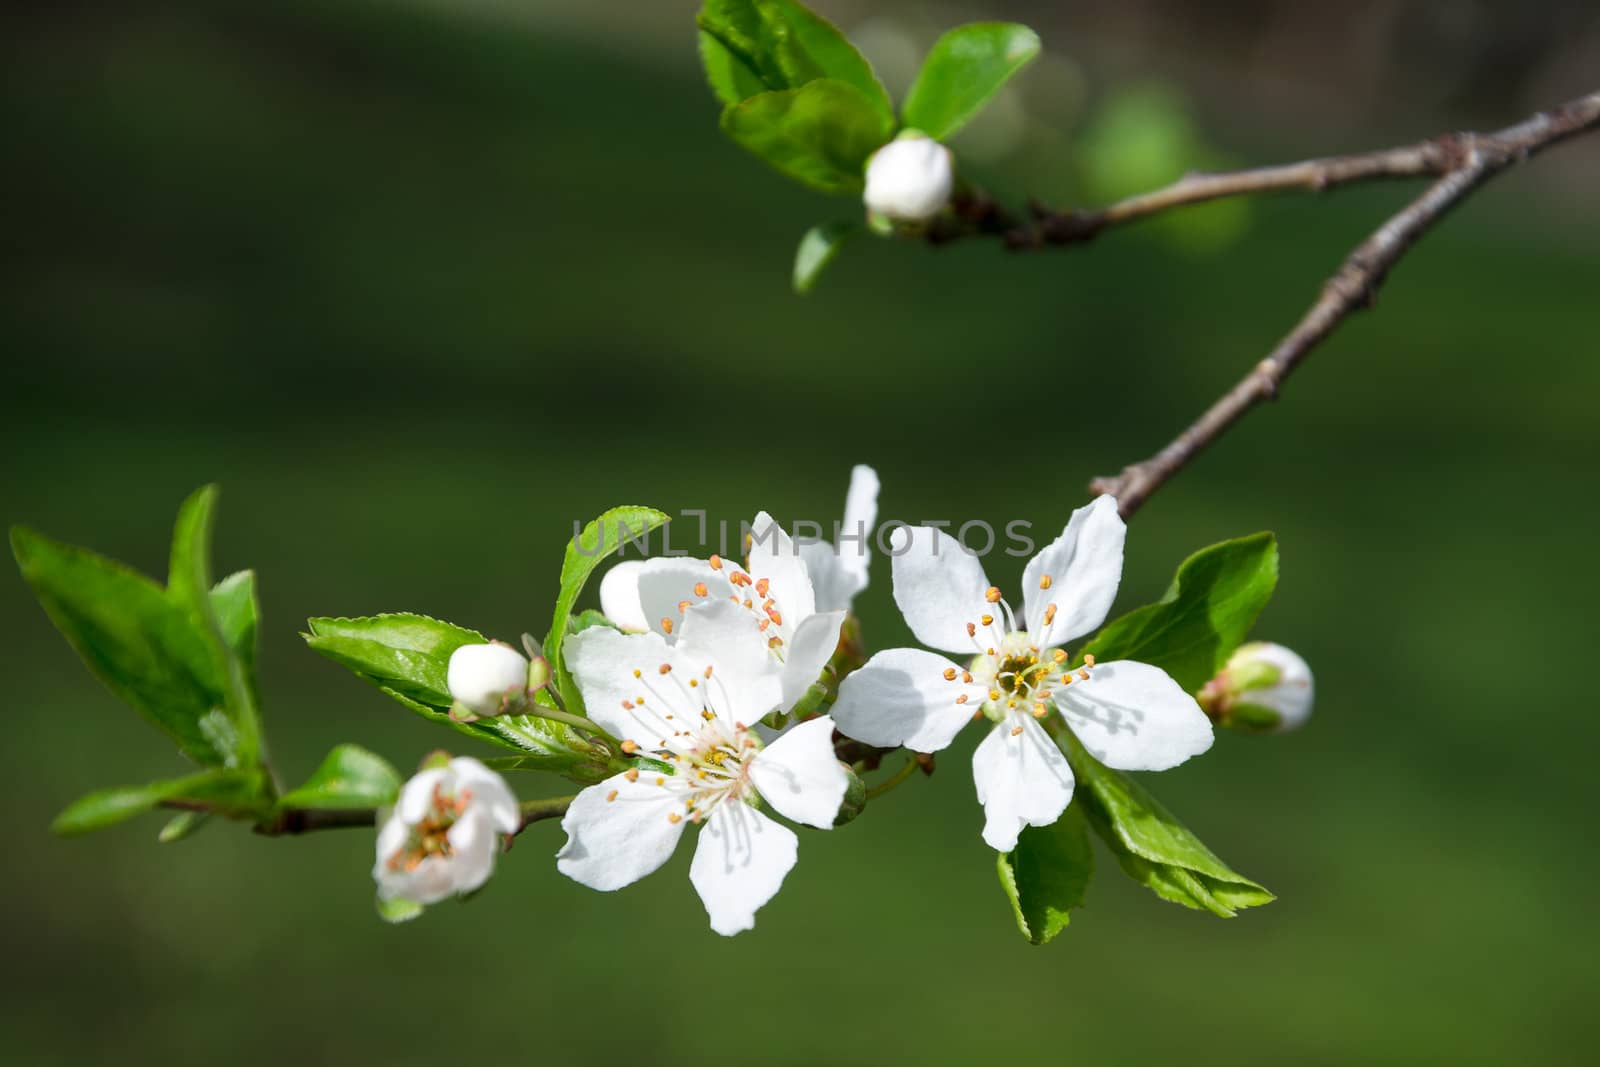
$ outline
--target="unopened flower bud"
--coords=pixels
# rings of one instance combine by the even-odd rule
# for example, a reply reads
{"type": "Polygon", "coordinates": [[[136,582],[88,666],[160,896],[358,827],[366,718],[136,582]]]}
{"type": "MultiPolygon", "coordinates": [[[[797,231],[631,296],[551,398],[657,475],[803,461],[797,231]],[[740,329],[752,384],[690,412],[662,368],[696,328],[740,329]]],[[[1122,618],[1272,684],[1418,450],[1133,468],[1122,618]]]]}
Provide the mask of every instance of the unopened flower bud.
{"type": "Polygon", "coordinates": [[[530,661],[518,651],[504,644],[486,643],[461,646],[452,653],[447,670],[447,687],[455,702],[474,715],[493,716],[526,704],[530,678],[530,661]]]}
{"type": "Polygon", "coordinates": [[[870,159],[866,167],[864,201],[870,212],[901,222],[925,222],[939,213],[949,200],[953,186],[953,163],[950,151],[938,142],[920,134],[909,132],[879,149],[870,159]]]}
{"type": "Polygon", "coordinates": [[[1253,642],[1240,647],[1229,660],[1222,671],[1197,694],[1199,704],[1218,724],[1250,732],[1285,732],[1302,726],[1311,716],[1314,696],[1313,676],[1307,662],[1291,649],[1269,642],[1253,642]]]}
{"type": "Polygon", "coordinates": [[[867,800],[865,783],[845,764],[841,762],[840,766],[847,775],[846,789],[833,825],[838,828],[854,820],[866,808],[867,800]]]}

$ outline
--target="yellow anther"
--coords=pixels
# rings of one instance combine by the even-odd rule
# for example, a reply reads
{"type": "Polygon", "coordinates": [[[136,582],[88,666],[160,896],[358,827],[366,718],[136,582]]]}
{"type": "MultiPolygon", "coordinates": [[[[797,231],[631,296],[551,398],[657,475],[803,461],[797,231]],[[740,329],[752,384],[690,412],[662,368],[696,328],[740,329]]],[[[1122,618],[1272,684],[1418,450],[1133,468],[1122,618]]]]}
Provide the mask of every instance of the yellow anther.
{"type": "Polygon", "coordinates": [[[719,555],[713,554],[708,561],[711,568],[715,571],[720,571],[723,565],[723,561],[719,555]]]}
{"type": "Polygon", "coordinates": [[[677,603],[680,614],[686,613],[688,609],[691,605],[691,601],[687,600],[683,600],[677,603]]]}
{"type": "Polygon", "coordinates": [[[946,669],[943,673],[943,677],[948,681],[954,681],[957,675],[957,670],[953,667],[946,669]]]}
{"type": "Polygon", "coordinates": [[[1035,702],[1033,706],[1033,714],[1035,718],[1042,718],[1048,713],[1048,706],[1042,702],[1035,702]]]}
{"type": "Polygon", "coordinates": [[[694,587],[695,596],[704,597],[708,596],[708,588],[705,582],[698,582],[694,587]]]}
{"type": "Polygon", "coordinates": [[[1002,694],[998,689],[991,688],[988,692],[988,699],[992,701],[996,701],[1000,699],[1002,694]]]}
{"type": "Polygon", "coordinates": [[[621,706],[626,710],[633,710],[635,706],[632,701],[624,699],[621,703],[621,706]]]}
{"type": "Polygon", "coordinates": [[[1052,654],[1052,659],[1056,664],[1060,664],[1066,661],[1067,655],[1065,651],[1061,649],[1056,649],[1052,654]]]}
{"type": "Polygon", "coordinates": [[[673,630],[673,621],[669,618],[663,617],[660,621],[663,631],[668,634],[671,634],[673,630]]]}
{"type": "Polygon", "coordinates": [[[970,685],[973,681],[973,675],[968,671],[962,671],[962,681],[970,685]]]}
{"type": "Polygon", "coordinates": [[[668,815],[668,821],[675,825],[682,821],[682,816],[675,812],[670,812],[668,815]]]}
{"type": "Polygon", "coordinates": [[[775,649],[783,645],[784,643],[783,639],[779,636],[775,635],[769,639],[768,644],[769,648],[775,649]]]}
{"type": "Polygon", "coordinates": [[[640,774],[638,768],[631,768],[624,773],[624,777],[631,782],[637,782],[640,774]]]}
{"type": "Polygon", "coordinates": [[[963,693],[956,698],[955,703],[960,704],[964,704],[968,702],[969,698],[969,694],[963,693]]]}
{"type": "Polygon", "coordinates": [[[658,669],[659,675],[666,675],[673,669],[670,663],[662,663],[658,669]]]}
{"type": "Polygon", "coordinates": [[[985,598],[988,603],[997,603],[1001,600],[1003,595],[1001,590],[997,587],[990,586],[985,593],[985,598]]]}
{"type": "Polygon", "coordinates": [[[657,776],[655,783],[658,786],[664,786],[665,778],[657,776]]]}
{"type": "Polygon", "coordinates": [[[618,790],[613,789],[608,792],[606,799],[609,802],[615,801],[618,795],[618,790]]]}
{"type": "Polygon", "coordinates": [[[641,677],[641,669],[633,669],[633,675],[636,679],[641,677]]]}
{"type": "Polygon", "coordinates": [[[994,616],[986,614],[981,616],[980,620],[983,626],[988,627],[994,622],[994,616]]]}
{"type": "Polygon", "coordinates": [[[1095,666],[1095,656],[1091,654],[1084,654],[1084,666],[1091,668],[1095,666]]]}
{"type": "Polygon", "coordinates": [[[1013,737],[1021,735],[1024,729],[1020,724],[1011,730],[1010,733],[1013,737]]]}
{"type": "Polygon", "coordinates": [[[1045,575],[1040,579],[1039,588],[1042,590],[1046,590],[1050,589],[1053,583],[1052,575],[1045,575]]]}
{"type": "Polygon", "coordinates": [[[1089,672],[1086,670],[1079,670],[1077,676],[1079,680],[1085,681],[1089,680],[1090,676],[1089,672]]]}
{"type": "Polygon", "coordinates": [[[692,688],[698,687],[699,683],[699,679],[690,679],[688,685],[692,688]]]}
{"type": "Polygon", "coordinates": [[[1044,616],[1044,624],[1047,626],[1052,623],[1057,611],[1057,605],[1053,602],[1048,604],[1044,616]]]}
{"type": "Polygon", "coordinates": [[[632,740],[623,740],[620,746],[622,751],[627,754],[633,754],[639,750],[638,744],[632,740]]]}
{"type": "Polygon", "coordinates": [[[755,584],[756,592],[763,598],[767,597],[770,586],[769,578],[761,578],[755,584]]]}

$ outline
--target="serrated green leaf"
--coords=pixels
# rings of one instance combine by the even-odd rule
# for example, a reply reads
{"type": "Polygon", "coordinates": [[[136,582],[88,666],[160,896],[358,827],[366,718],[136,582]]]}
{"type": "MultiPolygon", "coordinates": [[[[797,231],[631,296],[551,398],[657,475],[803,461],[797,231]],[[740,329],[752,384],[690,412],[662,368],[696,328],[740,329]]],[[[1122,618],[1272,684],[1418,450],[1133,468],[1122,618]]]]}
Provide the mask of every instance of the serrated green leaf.
{"type": "Polygon", "coordinates": [[[23,575],[50,618],[91,671],[107,687],[175,741],[183,753],[201,764],[220,766],[233,754],[220,749],[201,722],[211,711],[224,707],[225,700],[209,648],[185,612],[152,580],[91,551],[59,542],[18,526],[11,531],[11,546],[23,575]]]}
{"type": "Polygon", "coordinates": [[[793,286],[796,293],[804,294],[811,290],[823,271],[833,260],[847,241],[863,230],[859,223],[839,221],[814,226],[805,233],[797,249],[793,272],[793,286]]]}
{"type": "Polygon", "coordinates": [[[1040,41],[1034,30],[1016,23],[986,22],[964,25],[944,33],[930,50],[903,104],[902,115],[904,126],[922,131],[935,140],[943,140],[955,133],[980,111],[1001,87],[1040,53],[1040,41]]]}
{"type": "Polygon", "coordinates": [[[1087,823],[1078,805],[1074,804],[1053,825],[1026,827],[1019,836],[1016,848],[1010,853],[998,854],[998,873],[1021,933],[1033,944],[1046,944],[1068,925],[1070,910],[1081,906],[1092,875],[1093,856],[1087,823]]]}
{"type": "Polygon", "coordinates": [[[865,58],[832,23],[794,0],[706,0],[696,20],[700,29],[702,59],[711,88],[725,104],[737,104],[763,91],[796,89],[824,77],[839,80],[855,87],[875,110],[892,124],[893,110],[889,95],[865,58]]]}
{"type": "Polygon", "coordinates": [[[1104,661],[1132,659],[1165,669],[1186,691],[1195,692],[1214,676],[1243,641],[1275,589],[1278,573],[1277,547],[1273,534],[1264,532],[1210,546],[1189,557],[1179,568],[1173,583],[1160,601],[1137,609],[1107,624],[1082,650],[1104,661]]]}
{"type": "Polygon", "coordinates": [[[302,635],[311,648],[357,673],[370,682],[436,708],[447,709],[453,701],[448,689],[447,676],[450,655],[462,645],[484,643],[488,640],[478,632],[418,614],[392,613],[360,618],[313,618],[308,620],[309,634],[302,635]]]}
{"type": "Polygon", "coordinates": [[[238,817],[259,817],[270,807],[269,782],[262,769],[251,767],[239,769],[215,769],[180,778],[94,792],[75,801],[53,821],[52,830],[59,835],[70,836],[106,828],[170,802],[183,801],[204,804],[213,811],[238,817]]]}
{"type": "Polygon", "coordinates": [[[158,833],[158,842],[164,844],[174,843],[186,839],[207,823],[210,819],[210,812],[194,810],[180,812],[167,822],[158,833]]]}
{"type": "Polygon", "coordinates": [[[167,594],[186,615],[209,655],[223,698],[223,708],[232,723],[232,747],[223,751],[229,765],[247,765],[258,761],[261,753],[261,729],[254,682],[243,661],[229,642],[215,608],[212,593],[210,550],[218,490],[213,484],[198,489],[181,505],[173,534],[167,594]]]}
{"type": "Polygon", "coordinates": [[[728,136],[784,174],[820,192],[842,195],[858,195],[864,187],[863,171],[869,156],[891,138],[894,123],[873,108],[864,95],[851,84],[832,79],[819,79],[796,89],[766,92],[724,109],[721,126],[728,136]]]}
{"type": "Polygon", "coordinates": [[[568,709],[581,715],[582,699],[564,663],[563,644],[571,623],[571,611],[586,582],[601,561],[618,550],[625,541],[641,540],[651,531],[670,520],[665,513],[644,506],[621,506],[607,511],[587,525],[566,547],[551,629],[544,642],[544,653],[550,664],[557,686],[568,709]]]}
{"type": "Polygon", "coordinates": [[[280,807],[323,809],[376,808],[395,803],[402,782],[401,777],[385,759],[355,744],[341,744],[333,749],[306,783],[279,798],[280,807]]]}
{"type": "Polygon", "coordinates": [[[1165,899],[1227,918],[1243,908],[1267,903],[1276,898],[1265,888],[1232,870],[1135,780],[1092,759],[1075,739],[1067,739],[1064,746],[1078,783],[1072,806],[1082,806],[1091,825],[1112,850],[1124,872],[1165,899]]]}

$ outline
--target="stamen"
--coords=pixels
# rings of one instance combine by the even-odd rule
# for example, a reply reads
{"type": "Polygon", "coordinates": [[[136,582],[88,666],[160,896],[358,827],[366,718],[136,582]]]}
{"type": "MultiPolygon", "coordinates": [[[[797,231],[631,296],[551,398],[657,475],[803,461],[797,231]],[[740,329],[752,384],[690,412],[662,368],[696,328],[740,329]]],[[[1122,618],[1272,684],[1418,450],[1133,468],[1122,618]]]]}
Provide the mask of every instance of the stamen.
{"type": "Polygon", "coordinates": [[[957,675],[957,670],[953,667],[946,669],[943,673],[943,677],[948,681],[954,681],[957,675]]]}
{"type": "Polygon", "coordinates": [[[1043,620],[1045,625],[1048,626],[1052,624],[1057,612],[1057,606],[1053,601],[1047,605],[1043,620]]]}
{"type": "Polygon", "coordinates": [[[668,821],[675,825],[682,821],[682,816],[675,812],[670,812],[668,815],[668,821]]]}
{"type": "Polygon", "coordinates": [[[680,614],[685,614],[691,605],[691,601],[687,600],[683,600],[677,603],[680,614]]]}
{"type": "Polygon", "coordinates": [[[617,799],[619,791],[615,789],[611,789],[606,798],[608,802],[613,802],[617,799]]]}
{"type": "Polygon", "coordinates": [[[1049,575],[1045,575],[1040,580],[1039,586],[1041,590],[1046,590],[1050,589],[1053,583],[1053,578],[1049,575]]]}
{"type": "Polygon", "coordinates": [[[669,618],[663,617],[660,621],[663,631],[670,635],[673,630],[673,621],[669,618]]]}
{"type": "Polygon", "coordinates": [[[709,565],[713,571],[720,571],[723,565],[723,561],[719,555],[714,554],[709,557],[709,565]]]}
{"type": "Polygon", "coordinates": [[[1019,725],[1011,729],[1010,733],[1013,737],[1021,735],[1024,731],[1023,726],[1019,725]]]}
{"type": "Polygon", "coordinates": [[[1052,659],[1056,664],[1060,664],[1066,661],[1067,655],[1063,649],[1056,649],[1052,654],[1052,659]]]}
{"type": "Polygon", "coordinates": [[[990,586],[985,593],[985,598],[988,603],[997,603],[1002,599],[1003,595],[1002,591],[997,587],[990,586]]]}
{"type": "Polygon", "coordinates": [[[705,582],[698,582],[694,587],[695,596],[704,597],[708,596],[708,588],[705,582]]]}
{"type": "Polygon", "coordinates": [[[987,627],[992,625],[994,621],[994,617],[992,615],[986,614],[981,616],[980,620],[983,626],[987,627]]]}
{"type": "Polygon", "coordinates": [[[624,772],[624,776],[629,782],[636,783],[638,780],[640,773],[638,768],[630,768],[628,771],[624,772]]]}
{"type": "Polygon", "coordinates": [[[969,698],[969,694],[963,693],[958,696],[955,701],[956,704],[964,704],[968,702],[969,698]]]}
{"type": "Polygon", "coordinates": [[[639,751],[639,746],[634,740],[622,740],[620,747],[623,752],[630,755],[639,751]]]}
{"type": "Polygon", "coordinates": [[[659,674],[663,676],[671,672],[672,668],[671,664],[667,663],[661,663],[658,669],[659,674]]]}
{"type": "Polygon", "coordinates": [[[769,578],[761,578],[755,584],[756,592],[763,598],[767,597],[770,586],[769,578]]]}
{"type": "Polygon", "coordinates": [[[1091,654],[1084,654],[1084,666],[1091,668],[1095,666],[1095,656],[1091,654]]]}

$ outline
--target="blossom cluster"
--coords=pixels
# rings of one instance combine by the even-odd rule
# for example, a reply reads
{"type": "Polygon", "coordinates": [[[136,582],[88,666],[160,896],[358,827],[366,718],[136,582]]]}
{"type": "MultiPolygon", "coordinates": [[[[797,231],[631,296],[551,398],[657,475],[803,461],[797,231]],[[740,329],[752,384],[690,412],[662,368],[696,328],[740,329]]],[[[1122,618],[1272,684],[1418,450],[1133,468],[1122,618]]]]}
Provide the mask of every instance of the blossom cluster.
{"type": "MultiPolygon", "coordinates": [[[[603,892],[630,885],[663,866],[691,827],[696,835],[689,875],[716,932],[729,935],[748,929],[797,861],[798,836],[778,819],[825,831],[840,822],[853,771],[836,757],[836,743],[930,754],[948,747],[969,722],[987,730],[973,755],[973,781],[984,812],[983,841],[999,852],[1012,851],[1024,827],[1051,825],[1073,801],[1074,775],[1062,748],[1070,738],[1103,765],[1119,770],[1164,771],[1208,750],[1214,723],[1249,707],[1255,723],[1287,727],[1310,711],[1310,673],[1286,661],[1277,646],[1246,646],[1206,690],[1192,695],[1158,666],[1131,660],[1099,661],[1068,648],[1104,623],[1120,585],[1126,528],[1113,499],[1104,496],[1075,511],[1060,534],[1025,566],[1020,601],[991,584],[979,559],[935,526],[900,527],[892,537],[893,598],[922,648],[889,648],[858,665],[837,654],[855,596],[867,587],[870,553],[865,537],[848,545],[795,540],[764,511],[754,520],[745,561],[672,557],[617,563],[600,584],[602,612],[611,625],[590,626],[568,639],[564,654],[589,718],[637,761],[576,795],[561,822],[568,839],[555,857],[560,873],[603,892]],[[1292,706],[1276,724],[1266,720],[1278,692],[1290,693],[1292,706]]],[[[501,778],[476,761],[459,759],[414,777],[380,831],[375,872],[382,896],[426,903],[477,888],[492,868],[495,837],[519,829],[515,802],[501,778]]],[[[524,706],[542,671],[506,645],[467,645],[450,659],[449,687],[458,702],[479,715],[524,706]]],[[[869,530],[876,520],[878,479],[870,467],[855,468],[842,526],[869,530]]]]}

